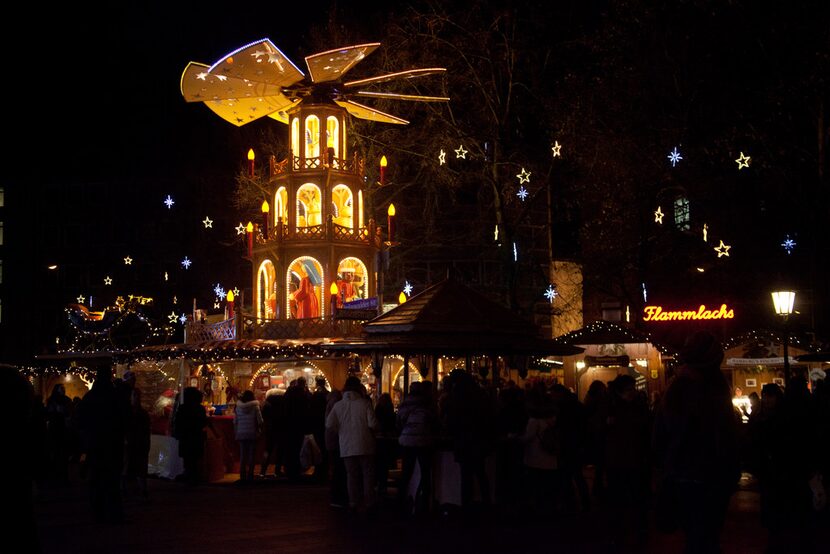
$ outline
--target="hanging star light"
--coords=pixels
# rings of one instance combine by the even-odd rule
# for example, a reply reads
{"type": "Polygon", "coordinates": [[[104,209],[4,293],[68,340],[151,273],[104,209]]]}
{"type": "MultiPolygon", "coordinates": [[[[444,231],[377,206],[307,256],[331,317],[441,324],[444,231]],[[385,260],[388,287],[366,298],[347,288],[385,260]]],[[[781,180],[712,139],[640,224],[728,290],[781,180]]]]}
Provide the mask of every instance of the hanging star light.
{"type": "Polygon", "coordinates": [[[680,153],[677,149],[675,146],[673,150],[667,157],[674,168],[678,162],[683,159],[683,158],[680,153]]]}
{"type": "Polygon", "coordinates": [[[171,312],[171,314],[167,316],[170,323],[176,323],[178,316],[175,312],[171,312]]]}
{"type": "Polygon", "coordinates": [[[517,261],[518,256],[517,247],[516,243],[514,241],[513,246],[514,261],[517,261]]]}
{"type": "Polygon", "coordinates": [[[531,172],[527,172],[525,168],[523,166],[520,174],[515,175],[518,179],[520,184],[529,183],[531,172]]]}
{"type": "Polygon", "coordinates": [[[660,206],[658,206],[658,208],[654,213],[654,221],[657,223],[662,224],[663,222],[663,218],[665,214],[662,211],[660,206]]]}
{"type": "Polygon", "coordinates": [[[560,152],[562,147],[563,146],[558,143],[556,140],[552,148],[553,157],[561,157],[561,153],[560,152]]]}
{"type": "Polygon", "coordinates": [[[171,209],[173,204],[175,203],[171,196],[169,195],[168,194],[165,200],[164,199],[164,204],[166,205],[168,209],[171,209]]]}
{"type": "Polygon", "coordinates": [[[460,145],[458,149],[455,150],[457,160],[458,159],[466,159],[466,155],[468,151],[464,149],[463,145],[464,144],[460,145]]]}
{"type": "Polygon", "coordinates": [[[749,156],[745,156],[743,152],[740,152],[740,156],[738,160],[737,158],[735,161],[738,165],[738,170],[749,167],[749,163],[751,158],[749,156]]]}
{"type": "Polygon", "coordinates": [[[169,280],[168,272],[164,272],[164,280],[167,281],[169,280]]]}
{"type": "Polygon", "coordinates": [[[85,299],[86,298],[82,295],[79,295],[76,299],[77,303],[82,304],[84,303],[85,299]]]}
{"type": "Polygon", "coordinates": [[[446,162],[446,152],[442,149],[440,150],[439,159],[439,165],[444,165],[446,162]]]}
{"type": "Polygon", "coordinates": [[[499,240],[499,228],[498,224],[495,225],[494,236],[494,240],[497,241],[499,240]]]}
{"type": "Polygon", "coordinates": [[[241,235],[245,234],[246,230],[246,226],[242,223],[240,222],[238,226],[235,229],[237,233],[237,235],[241,235]]]}
{"type": "Polygon", "coordinates": [[[205,219],[201,222],[203,223],[205,228],[212,228],[212,224],[213,222],[207,215],[205,219]]]}
{"type": "Polygon", "coordinates": [[[787,253],[789,255],[797,244],[794,240],[789,237],[789,235],[786,235],[785,240],[781,244],[787,253]]]}
{"type": "Polygon", "coordinates": [[[128,256],[124,258],[124,261],[125,265],[131,265],[133,260],[130,256],[128,256]]]}
{"type": "Polygon", "coordinates": [[[111,278],[108,276],[106,276],[104,280],[104,284],[107,285],[111,285],[112,283],[112,278],[111,278]]]}
{"type": "Polygon", "coordinates": [[[176,297],[175,294],[172,300],[173,304],[177,304],[178,303],[177,299],[177,295],[176,297]]]}
{"type": "Polygon", "coordinates": [[[520,187],[516,194],[523,201],[525,201],[528,195],[528,191],[522,186],[520,186],[520,187]]]}
{"type": "Polygon", "coordinates": [[[648,295],[646,285],[644,282],[640,285],[642,285],[642,289],[643,301],[646,302],[647,302],[648,295]]]}
{"type": "Polygon", "coordinates": [[[239,297],[240,295],[240,291],[239,289],[235,287],[233,290],[234,295],[235,297],[239,297]]]}
{"type": "Polygon", "coordinates": [[[220,307],[221,307],[219,302],[214,302],[214,306],[213,304],[214,309],[220,309],[220,307]]]}
{"type": "Polygon", "coordinates": [[[183,313],[178,319],[179,319],[180,323],[184,324],[187,320],[187,316],[183,313]]]}
{"type": "Polygon", "coordinates": [[[704,242],[708,242],[708,224],[704,223],[702,230],[703,238],[704,242]]]}
{"type": "Polygon", "coordinates": [[[192,261],[186,256],[181,263],[181,264],[185,269],[189,269],[192,263],[192,261]]]}
{"type": "Polygon", "coordinates": [[[719,245],[719,246],[714,248],[718,255],[717,257],[719,258],[724,256],[729,257],[729,250],[731,247],[730,245],[726,245],[721,239],[719,245]]]}
{"type": "Polygon", "coordinates": [[[411,295],[413,289],[412,285],[407,281],[405,281],[405,284],[403,288],[403,292],[408,296],[412,296],[411,295]]]}
{"type": "Polygon", "coordinates": [[[554,286],[550,283],[544,294],[547,299],[552,303],[554,299],[558,296],[558,292],[556,291],[554,286]]]}

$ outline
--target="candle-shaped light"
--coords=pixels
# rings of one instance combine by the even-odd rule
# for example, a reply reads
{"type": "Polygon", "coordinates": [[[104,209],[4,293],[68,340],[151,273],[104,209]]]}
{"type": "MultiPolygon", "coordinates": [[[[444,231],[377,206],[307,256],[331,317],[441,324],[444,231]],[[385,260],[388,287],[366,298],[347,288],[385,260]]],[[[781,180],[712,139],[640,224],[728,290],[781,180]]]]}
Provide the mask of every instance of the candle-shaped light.
{"type": "Polygon", "coordinates": [[[249,172],[249,177],[253,178],[255,174],[255,156],[253,148],[249,149],[247,156],[249,172]]]}
{"type": "Polygon", "coordinates": [[[398,299],[399,305],[404,303],[407,301],[407,297],[405,293],[403,292],[404,291],[400,292],[398,299]]]}
{"type": "Polygon", "coordinates": [[[388,163],[386,156],[385,155],[381,157],[380,164],[380,185],[382,186],[386,184],[385,177],[386,168],[388,163]]]}
{"type": "Polygon", "coordinates": [[[234,296],[233,291],[228,291],[226,298],[227,302],[227,319],[232,319],[234,316],[234,303],[235,299],[234,296]]]}
{"type": "Polygon", "coordinates": [[[268,239],[268,230],[269,226],[268,223],[270,208],[269,203],[265,199],[261,205],[261,209],[263,216],[263,235],[266,240],[268,239]]]}
{"type": "Polygon", "coordinates": [[[336,312],[338,305],[339,288],[336,282],[333,281],[330,286],[330,294],[331,312],[333,317],[336,312]]]}
{"type": "Polygon", "coordinates": [[[396,211],[394,205],[390,203],[387,212],[388,217],[387,221],[388,242],[391,243],[394,241],[395,231],[395,221],[396,211]]]}
{"type": "Polygon", "coordinates": [[[246,226],[247,242],[247,254],[249,258],[252,258],[253,240],[253,224],[249,221],[246,226]]]}

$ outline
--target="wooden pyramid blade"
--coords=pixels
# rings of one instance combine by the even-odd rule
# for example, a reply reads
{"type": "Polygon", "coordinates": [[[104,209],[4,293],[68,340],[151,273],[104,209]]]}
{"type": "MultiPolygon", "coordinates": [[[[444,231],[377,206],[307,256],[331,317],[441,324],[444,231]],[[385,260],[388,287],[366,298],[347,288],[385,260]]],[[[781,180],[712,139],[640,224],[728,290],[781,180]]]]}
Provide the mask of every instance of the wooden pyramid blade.
{"type": "Polygon", "coordinates": [[[357,91],[356,94],[360,96],[387,99],[392,99],[409,101],[432,102],[446,102],[451,99],[448,97],[441,97],[417,95],[407,95],[403,94],[382,92],[362,91],[357,91]]]}
{"type": "Polygon", "coordinates": [[[345,87],[362,86],[386,82],[402,79],[409,79],[446,72],[446,68],[424,68],[420,69],[414,69],[363,79],[343,83],[345,87]]]}
{"type": "MultiPolygon", "coordinates": [[[[234,99],[209,100],[204,102],[208,107],[225,120],[237,126],[241,126],[257,119],[274,114],[284,113],[286,109],[294,105],[292,101],[283,95],[234,99]]],[[[287,117],[284,121],[278,114],[275,119],[287,123],[287,117]]]]}
{"type": "Polygon", "coordinates": [[[380,43],[366,43],[368,44],[355,45],[314,54],[305,58],[312,81],[316,83],[335,80],[341,77],[353,67],[380,46],[380,43]]]}
{"type": "Polygon", "coordinates": [[[209,70],[210,73],[227,77],[282,87],[288,87],[302,80],[306,76],[268,39],[262,39],[242,47],[228,54],[215,63],[209,70]]]}
{"type": "Polygon", "coordinates": [[[408,121],[370,107],[348,100],[336,100],[334,101],[339,105],[344,108],[352,115],[359,118],[373,121],[397,124],[408,124],[408,121]]]}

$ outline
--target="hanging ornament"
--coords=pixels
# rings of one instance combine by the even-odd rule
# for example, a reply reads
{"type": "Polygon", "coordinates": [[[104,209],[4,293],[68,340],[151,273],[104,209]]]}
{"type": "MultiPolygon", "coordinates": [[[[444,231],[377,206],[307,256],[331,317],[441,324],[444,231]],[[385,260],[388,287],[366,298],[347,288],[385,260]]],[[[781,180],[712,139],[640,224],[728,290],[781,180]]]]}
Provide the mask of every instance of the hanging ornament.
{"type": "Polygon", "coordinates": [[[797,244],[794,240],[789,237],[789,235],[786,235],[785,240],[781,244],[781,245],[787,253],[789,255],[797,244]]]}
{"type": "Polygon", "coordinates": [[[169,280],[169,277],[168,272],[164,272],[164,280],[167,281],[169,280]]]}
{"type": "Polygon", "coordinates": [[[738,170],[749,167],[749,163],[751,158],[749,156],[745,156],[743,152],[740,152],[740,154],[739,158],[734,161],[738,164],[738,170]]]}
{"type": "Polygon", "coordinates": [[[183,312],[179,318],[180,323],[182,324],[186,323],[187,319],[187,317],[183,312]]]}
{"type": "Polygon", "coordinates": [[[237,235],[241,235],[245,234],[246,230],[246,228],[244,224],[240,222],[238,226],[235,229],[237,233],[237,235]]]}
{"type": "Polygon", "coordinates": [[[181,264],[184,268],[185,269],[189,269],[192,263],[192,261],[186,256],[181,263],[181,264]]]}
{"type": "Polygon", "coordinates": [[[226,291],[221,286],[221,284],[217,283],[213,289],[213,291],[218,298],[224,299],[226,295],[226,291]]]}
{"type": "Polygon", "coordinates": [[[518,178],[520,184],[529,183],[531,172],[527,172],[525,168],[523,166],[520,173],[515,176],[518,178]]]}
{"type": "Polygon", "coordinates": [[[702,230],[703,240],[704,242],[708,242],[708,224],[704,223],[702,230]]]}
{"type": "Polygon", "coordinates": [[[76,299],[77,303],[82,304],[84,303],[85,299],[86,298],[82,295],[79,295],[76,299]]]}
{"type": "Polygon", "coordinates": [[[169,195],[168,194],[165,200],[164,199],[164,204],[166,205],[168,209],[171,209],[173,204],[175,203],[171,196],[169,195]]]}
{"type": "Polygon", "coordinates": [[[214,309],[220,309],[220,307],[221,307],[219,302],[214,302],[214,309]]]}
{"type": "Polygon", "coordinates": [[[499,240],[499,228],[498,224],[495,225],[494,236],[494,240],[497,241],[499,240]]]}
{"type": "Polygon", "coordinates": [[[407,281],[405,281],[405,284],[403,288],[403,292],[408,296],[412,296],[411,295],[413,289],[412,285],[407,281]]]}
{"type": "Polygon", "coordinates": [[[174,296],[172,300],[172,301],[174,305],[178,303],[177,298],[177,296],[174,296]]]}
{"type": "Polygon", "coordinates": [[[442,149],[440,150],[439,159],[439,165],[444,165],[446,162],[446,152],[442,149]]]}
{"type": "Polygon", "coordinates": [[[124,258],[124,261],[125,265],[131,265],[133,260],[130,256],[128,256],[124,258]]]}
{"type": "Polygon", "coordinates": [[[674,147],[673,151],[667,156],[672,165],[672,167],[675,167],[678,162],[683,159],[683,158],[680,153],[677,149],[677,147],[674,147]]]}
{"type": "Polygon", "coordinates": [[[561,153],[560,152],[562,147],[563,146],[558,143],[556,140],[552,148],[553,157],[561,157],[561,153]]]}
{"type": "Polygon", "coordinates": [[[731,247],[730,245],[726,245],[721,239],[719,245],[719,246],[714,248],[718,255],[717,257],[719,258],[724,256],[729,257],[729,250],[731,247]]]}
{"type": "Polygon", "coordinates": [[[463,145],[460,145],[458,149],[455,150],[457,160],[458,159],[466,159],[466,155],[468,151],[464,149],[463,145]]]}
{"type": "Polygon", "coordinates": [[[233,290],[234,295],[235,297],[239,297],[240,295],[240,291],[236,286],[233,290]]]}
{"type": "Polygon", "coordinates": [[[167,316],[170,323],[176,323],[178,316],[175,312],[171,312],[171,314],[167,316]]]}
{"type": "Polygon", "coordinates": [[[104,284],[107,285],[111,285],[112,283],[112,278],[111,278],[108,276],[106,276],[104,280],[104,284]]]}
{"type": "Polygon", "coordinates": [[[519,198],[523,201],[525,201],[528,195],[528,191],[522,186],[520,186],[520,187],[517,193],[516,193],[519,198]]]}
{"type": "Polygon", "coordinates": [[[654,221],[659,224],[663,224],[663,218],[665,214],[662,211],[660,206],[658,206],[658,208],[654,213],[654,221]]]}
{"type": "Polygon", "coordinates": [[[545,297],[552,303],[554,299],[558,296],[558,292],[554,289],[556,288],[551,284],[550,283],[548,287],[544,293],[545,297]]]}
{"type": "Polygon", "coordinates": [[[212,228],[212,224],[213,222],[207,215],[206,217],[202,222],[205,228],[212,228]]]}

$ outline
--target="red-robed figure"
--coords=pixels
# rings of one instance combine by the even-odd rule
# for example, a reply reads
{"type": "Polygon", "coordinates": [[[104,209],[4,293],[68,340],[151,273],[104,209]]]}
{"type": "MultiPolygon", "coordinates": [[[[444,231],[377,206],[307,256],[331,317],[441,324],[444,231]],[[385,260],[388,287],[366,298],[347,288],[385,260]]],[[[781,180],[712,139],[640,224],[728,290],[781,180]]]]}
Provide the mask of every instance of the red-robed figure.
{"type": "Polygon", "coordinates": [[[296,316],[298,319],[319,317],[320,313],[318,298],[313,284],[304,267],[301,267],[301,278],[298,290],[293,293],[293,299],[296,304],[296,316]]]}

